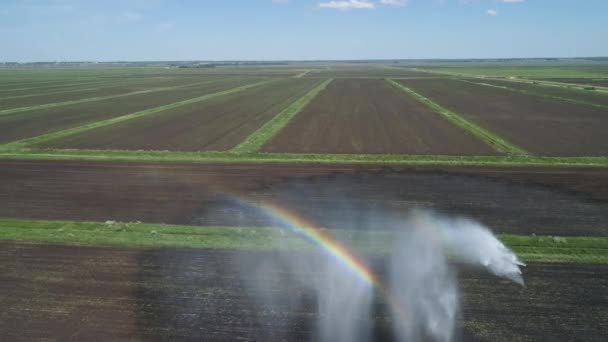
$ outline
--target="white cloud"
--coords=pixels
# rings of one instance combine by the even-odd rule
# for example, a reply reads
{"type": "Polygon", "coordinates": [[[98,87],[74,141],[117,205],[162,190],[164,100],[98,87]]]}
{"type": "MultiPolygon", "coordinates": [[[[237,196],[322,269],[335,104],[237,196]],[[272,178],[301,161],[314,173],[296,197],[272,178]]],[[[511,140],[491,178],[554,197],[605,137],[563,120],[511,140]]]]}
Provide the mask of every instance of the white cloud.
{"type": "Polygon", "coordinates": [[[335,9],[342,10],[357,9],[374,9],[375,5],[367,0],[347,0],[337,1],[333,0],[328,2],[319,3],[318,8],[335,9]]]}
{"type": "Polygon", "coordinates": [[[487,9],[487,14],[491,16],[495,16],[499,13],[497,11],[493,9],[489,9],[488,11],[487,9]]]}
{"type": "Polygon", "coordinates": [[[381,0],[380,3],[385,5],[394,6],[404,6],[407,4],[408,0],[381,0]]]}

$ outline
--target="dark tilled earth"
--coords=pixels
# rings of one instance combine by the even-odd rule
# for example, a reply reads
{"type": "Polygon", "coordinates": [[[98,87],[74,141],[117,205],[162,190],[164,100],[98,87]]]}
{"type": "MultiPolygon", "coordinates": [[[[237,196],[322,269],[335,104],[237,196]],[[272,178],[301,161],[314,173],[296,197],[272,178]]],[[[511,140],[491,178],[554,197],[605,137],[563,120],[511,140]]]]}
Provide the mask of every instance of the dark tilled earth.
{"type": "MultiPolygon", "coordinates": [[[[267,252],[239,252],[196,250],[150,250],[115,248],[74,247],[28,244],[0,243],[0,332],[3,340],[206,340],[311,340],[318,315],[315,294],[294,284],[290,272],[277,273],[259,266],[266,260],[275,259],[281,255],[267,252]],[[249,286],[252,282],[263,287],[277,299],[300,298],[286,305],[255,300],[249,286]],[[250,272],[236,271],[245,268],[250,272]]],[[[561,340],[602,341],[608,328],[608,266],[573,264],[531,264],[524,271],[527,287],[522,287],[475,270],[460,270],[461,300],[463,304],[458,334],[463,341],[561,340]]],[[[375,295],[373,335],[376,340],[391,340],[390,324],[391,318],[381,295],[375,295]]]]}
{"type": "Polygon", "coordinates": [[[234,202],[234,197],[272,201],[295,211],[319,225],[328,228],[369,229],[368,224],[374,216],[389,211],[402,213],[414,208],[428,208],[443,213],[472,217],[481,221],[496,232],[509,233],[563,235],[567,236],[582,235],[608,236],[608,171],[601,169],[566,169],[401,167],[397,168],[307,165],[286,166],[272,165],[195,165],[40,161],[16,161],[2,160],[0,164],[0,217],[102,221],[110,220],[199,225],[239,225],[246,226],[271,224],[257,213],[234,202]]]}
{"type": "Polygon", "coordinates": [[[544,156],[603,156],[608,154],[608,140],[604,137],[608,121],[606,109],[535,96],[522,94],[503,89],[468,83],[458,80],[417,80],[398,80],[403,84],[436,102],[440,105],[475,123],[533,154],[544,156]]]}
{"type": "Polygon", "coordinates": [[[465,131],[451,124],[422,104],[381,80],[359,79],[338,79],[330,83],[327,88],[308,104],[293,120],[261,149],[266,152],[313,153],[349,153],[384,154],[388,153],[454,155],[496,155],[500,153],[465,131]]]}

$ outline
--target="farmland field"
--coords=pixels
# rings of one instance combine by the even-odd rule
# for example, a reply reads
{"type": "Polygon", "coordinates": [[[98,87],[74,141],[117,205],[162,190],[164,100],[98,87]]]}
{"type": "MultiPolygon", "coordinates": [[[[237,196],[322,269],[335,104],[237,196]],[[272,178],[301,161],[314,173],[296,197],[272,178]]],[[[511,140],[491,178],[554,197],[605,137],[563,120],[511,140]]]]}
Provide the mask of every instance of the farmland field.
{"type": "Polygon", "coordinates": [[[605,137],[605,133],[608,128],[608,118],[606,110],[511,92],[507,90],[467,83],[457,80],[397,80],[402,84],[411,88],[442,106],[496,133],[511,142],[536,154],[558,156],[587,156],[608,154],[608,141],[605,137]]]}
{"type": "Polygon", "coordinates": [[[61,148],[160,150],[194,151],[201,150],[226,150],[235,146],[292,102],[302,96],[320,81],[311,79],[287,79],[289,80],[275,82],[248,90],[231,96],[222,97],[211,101],[189,105],[159,115],[101,128],[50,142],[43,146],[61,148]]]}
{"type": "Polygon", "coordinates": [[[331,65],[324,69],[315,69],[306,74],[306,77],[321,78],[367,78],[378,79],[387,77],[424,78],[434,77],[434,75],[428,73],[381,65],[372,67],[368,66],[346,65],[331,65]]]}
{"type": "Polygon", "coordinates": [[[487,155],[499,153],[468,133],[452,125],[423,105],[408,97],[381,80],[349,80],[334,80],[324,92],[314,100],[274,139],[264,146],[263,150],[268,152],[323,153],[387,153],[487,155]]]}
{"type": "Polygon", "coordinates": [[[230,203],[228,199],[234,194],[246,197],[272,199],[320,222],[323,226],[347,229],[362,229],[366,222],[357,215],[345,216],[342,211],[330,209],[336,207],[355,212],[363,217],[380,207],[396,211],[405,211],[423,206],[447,213],[474,217],[503,233],[608,236],[608,173],[603,170],[528,170],[477,168],[420,168],[386,169],[375,167],[321,166],[171,165],[82,162],[22,161],[3,161],[0,165],[0,217],[25,217],[41,219],[72,219],[88,221],[139,221],[157,223],[247,226],[269,224],[261,218],[230,203]]]}
{"type": "Polygon", "coordinates": [[[527,92],[527,93],[566,99],[605,106],[608,108],[608,93],[598,92],[590,90],[581,90],[552,86],[546,86],[527,83],[509,81],[493,80],[486,79],[482,80],[470,80],[473,82],[484,84],[489,84],[513,89],[527,92]]]}
{"type": "MultiPolygon", "coordinates": [[[[597,91],[553,87],[466,76],[518,77],[563,82],[604,78],[608,69],[586,62],[579,65],[496,65],[434,61],[427,64],[307,62],[246,65],[159,64],[154,66],[0,67],[0,305],[0,340],[318,340],[317,323],[324,317],[325,297],[357,286],[359,279],[343,278],[327,292],[316,292],[298,279],[320,280],[334,260],[342,241],[345,253],[356,253],[374,281],[370,317],[356,323],[371,326],[371,340],[396,341],[392,323],[404,317],[391,311],[390,295],[384,288],[393,276],[389,263],[397,237],[409,232],[407,219],[422,211],[434,217],[469,218],[486,227],[524,262],[525,288],[460,262],[448,252],[445,257],[460,289],[455,335],[466,341],[567,340],[603,341],[608,327],[606,288],[608,269],[608,153],[606,96],[597,91]],[[304,265],[304,272],[286,262],[293,259],[304,265]],[[473,82],[514,88],[506,90],[473,82]]],[[[434,243],[447,238],[431,228],[428,232],[434,243]]],[[[472,239],[472,252],[488,247],[472,239]]],[[[337,267],[336,279],[349,270],[337,267]]]]}
{"type": "Polygon", "coordinates": [[[178,78],[152,78],[144,80],[132,79],[88,83],[67,88],[31,89],[21,95],[8,96],[0,95],[0,106],[1,110],[39,105],[50,103],[62,102],[90,98],[121,94],[149,89],[173,87],[182,87],[192,84],[202,83],[219,78],[205,77],[188,79],[178,78]]]}
{"type": "MultiPolygon", "coordinates": [[[[1,243],[0,260],[4,270],[0,276],[0,300],[5,308],[0,328],[7,339],[76,339],[80,340],[157,339],[172,340],[181,339],[228,340],[241,339],[310,341],[316,315],[314,298],[309,289],[298,287],[288,270],[275,283],[275,272],[263,268],[253,276],[235,279],[239,260],[245,260],[251,269],[256,269],[256,260],[271,260],[277,257],[277,253],[159,249],[100,248],[1,243]],[[270,304],[260,308],[248,293],[247,284],[253,283],[264,284],[278,298],[298,297],[306,299],[293,305],[270,304]]],[[[468,341],[531,339],[576,339],[599,341],[608,327],[605,314],[608,304],[603,294],[608,273],[606,265],[532,263],[526,270],[527,287],[522,289],[506,282],[497,282],[492,276],[469,270],[462,270],[460,276],[464,306],[458,335],[468,341]]],[[[379,340],[391,340],[386,303],[378,294],[374,299],[376,323],[372,334],[379,340]]],[[[313,263],[309,255],[302,255],[313,263]]]]}
{"type": "Polygon", "coordinates": [[[556,63],[545,63],[540,65],[524,64],[489,63],[485,65],[480,64],[467,66],[468,65],[436,66],[422,66],[421,68],[440,72],[444,72],[474,76],[507,77],[517,77],[533,79],[547,79],[555,80],[569,78],[603,78],[608,76],[608,67],[605,63],[579,64],[571,64],[563,63],[560,65],[556,63]]]}
{"type": "Polygon", "coordinates": [[[26,138],[93,122],[115,117],[182,100],[198,97],[203,95],[253,83],[264,79],[240,78],[229,78],[227,79],[212,79],[207,83],[200,85],[155,92],[151,91],[147,93],[137,94],[109,99],[43,109],[35,109],[17,113],[0,115],[0,142],[9,142],[14,140],[26,138]]]}
{"type": "MultiPolygon", "coordinates": [[[[547,79],[545,80],[556,82],[568,83],[595,86],[604,87],[608,87],[608,78],[604,77],[605,78],[563,78],[551,79],[547,79]]],[[[542,79],[540,80],[544,80],[546,79],[542,79]]]]}

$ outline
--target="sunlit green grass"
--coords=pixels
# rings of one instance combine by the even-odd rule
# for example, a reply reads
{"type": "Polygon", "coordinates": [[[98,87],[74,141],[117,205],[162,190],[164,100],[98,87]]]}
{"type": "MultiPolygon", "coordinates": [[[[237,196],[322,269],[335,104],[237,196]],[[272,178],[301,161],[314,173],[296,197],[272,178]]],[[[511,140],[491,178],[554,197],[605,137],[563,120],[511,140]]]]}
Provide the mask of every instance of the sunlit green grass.
{"type": "MultiPolygon", "coordinates": [[[[203,227],[157,224],[106,222],[108,223],[90,222],[29,220],[11,219],[0,219],[0,240],[91,246],[118,246],[134,248],[185,248],[251,250],[305,250],[312,247],[309,243],[291,232],[271,227],[203,227]]],[[[608,237],[566,237],[515,235],[504,234],[497,237],[513,250],[524,261],[599,263],[608,263],[608,237]]],[[[395,239],[394,233],[387,231],[364,231],[330,230],[336,240],[341,241],[361,252],[382,254],[387,251],[395,239]]]]}

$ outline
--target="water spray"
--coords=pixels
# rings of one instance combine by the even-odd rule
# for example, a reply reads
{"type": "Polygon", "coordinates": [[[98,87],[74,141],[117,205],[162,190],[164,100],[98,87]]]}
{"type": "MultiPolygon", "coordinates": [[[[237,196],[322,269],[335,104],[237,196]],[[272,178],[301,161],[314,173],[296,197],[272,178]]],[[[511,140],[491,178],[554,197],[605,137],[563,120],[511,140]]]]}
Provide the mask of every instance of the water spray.
{"type": "MultiPolygon", "coordinates": [[[[415,211],[405,218],[387,214],[369,220],[382,227],[396,227],[392,246],[388,246],[385,262],[389,274],[386,280],[382,280],[368,265],[362,257],[353,252],[351,248],[335,239],[328,233],[302,217],[278,205],[266,203],[259,203],[238,199],[240,205],[256,208],[276,226],[289,231],[314,245],[328,256],[327,266],[316,269],[316,277],[299,277],[302,287],[314,290],[319,304],[316,340],[329,341],[369,341],[369,325],[361,323],[370,318],[373,290],[384,297],[392,312],[394,334],[399,341],[423,340],[452,341],[459,312],[459,299],[456,272],[452,261],[477,267],[524,286],[520,265],[524,266],[517,256],[493,235],[488,228],[470,219],[445,217],[428,211],[415,211]]],[[[281,262],[290,264],[288,268],[295,273],[302,269],[302,261],[294,254],[285,253],[281,262]]],[[[374,234],[368,234],[373,241],[374,234]]]]}

